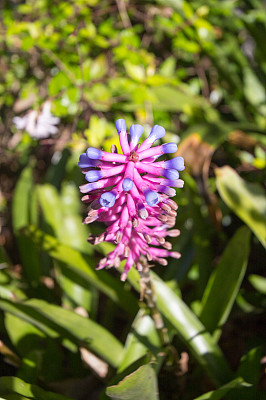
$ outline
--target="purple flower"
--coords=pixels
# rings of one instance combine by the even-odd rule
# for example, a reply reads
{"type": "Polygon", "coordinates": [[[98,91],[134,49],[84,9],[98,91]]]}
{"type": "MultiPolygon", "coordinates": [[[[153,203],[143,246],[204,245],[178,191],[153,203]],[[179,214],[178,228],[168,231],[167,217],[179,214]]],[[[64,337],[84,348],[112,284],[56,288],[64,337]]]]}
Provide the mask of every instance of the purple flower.
{"type": "Polygon", "coordinates": [[[166,236],[179,236],[179,230],[167,230],[174,227],[178,206],[170,197],[175,196],[175,190],[171,186],[179,188],[183,187],[184,182],[180,179],[178,171],[184,171],[184,161],[182,157],[176,157],[167,161],[156,161],[159,157],[165,154],[176,152],[177,148],[175,142],[152,147],[153,143],[165,135],[165,131],[163,127],[155,125],[147,139],[139,146],[139,140],[144,130],[140,125],[131,125],[130,130],[130,137],[126,131],[126,122],[122,119],[118,119],[116,125],[123,154],[118,154],[115,146],[113,145],[110,153],[94,148],[88,148],[86,152],[80,156],[79,165],[88,183],[80,186],[80,191],[85,194],[81,200],[86,203],[90,203],[88,214],[83,223],[87,224],[96,221],[104,222],[107,226],[106,230],[99,236],[90,236],[88,240],[90,243],[97,244],[103,241],[111,242],[117,245],[115,249],[99,262],[97,269],[113,267],[119,267],[121,260],[127,260],[120,280],[125,281],[129,270],[134,265],[141,271],[140,257],[144,255],[149,261],[154,261],[166,266],[168,261],[164,258],[169,256],[179,258],[180,254],[171,250],[171,244],[165,240],[166,236]]]}

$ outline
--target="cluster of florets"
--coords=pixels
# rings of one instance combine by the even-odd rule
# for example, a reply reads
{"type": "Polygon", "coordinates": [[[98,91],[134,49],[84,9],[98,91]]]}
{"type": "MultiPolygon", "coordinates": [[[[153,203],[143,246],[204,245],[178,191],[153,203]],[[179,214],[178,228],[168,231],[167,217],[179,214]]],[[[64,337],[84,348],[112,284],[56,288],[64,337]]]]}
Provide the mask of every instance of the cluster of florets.
{"type": "Polygon", "coordinates": [[[179,258],[180,254],[172,250],[171,243],[165,240],[166,236],[179,236],[178,229],[167,230],[174,227],[178,206],[170,197],[175,196],[176,192],[171,186],[178,188],[183,187],[184,182],[180,179],[178,171],[185,170],[183,157],[178,157],[165,161],[155,161],[161,156],[168,153],[174,153],[178,150],[176,143],[169,143],[154,147],[151,147],[155,141],[162,138],[165,134],[165,128],[155,124],[146,140],[139,146],[139,140],[144,130],[141,125],[135,124],[130,127],[130,137],[127,133],[125,120],[120,119],[116,121],[116,125],[123,154],[118,154],[116,146],[112,145],[110,153],[91,147],[85,153],[80,156],[79,165],[88,183],[81,186],[80,191],[85,194],[81,200],[86,203],[90,203],[88,214],[84,221],[85,225],[97,221],[104,222],[107,226],[105,232],[98,236],[91,235],[88,240],[91,244],[98,244],[105,241],[117,244],[115,249],[99,262],[97,268],[119,267],[122,260],[127,260],[120,280],[124,281],[130,268],[135,264],[138,270],[143,269],[140,260],[144,255],[149,261],[157,262],[162,265],[168,265],[165,257],[169,256],[179,258]]]}

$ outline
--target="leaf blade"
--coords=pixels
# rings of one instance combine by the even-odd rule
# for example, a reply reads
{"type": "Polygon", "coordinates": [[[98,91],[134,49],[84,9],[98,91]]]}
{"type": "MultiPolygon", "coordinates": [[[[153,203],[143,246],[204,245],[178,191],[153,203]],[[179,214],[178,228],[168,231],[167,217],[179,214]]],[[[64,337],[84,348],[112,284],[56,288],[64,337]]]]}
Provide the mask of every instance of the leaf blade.
{"type": "MultiPolygon", "coordinates": [[[[209,332],[213,333],[217,328],[225,322],[230,312],[237,295],[246,270],[248,260],[249,252],[250,230],[245,226],[241,226],[230,241],[222,255],[221,259],[216,269],[212,274],[208,282],[203,295],[200,319],[209,332]]],[[[220,332],[216,332],[215,337],[218,338],[220,332]]]]}
{"type": "Polygon", "coordinates": [[[246,182],[229,166],[223,166],[225,167],[215,169],[216,177],[216,185],[220,195],[225,203],[234,211],[237,216],[245,222],[261,242],[264,247],[266,247],[266,207],[265,192],[259,184],[246,182]]]}

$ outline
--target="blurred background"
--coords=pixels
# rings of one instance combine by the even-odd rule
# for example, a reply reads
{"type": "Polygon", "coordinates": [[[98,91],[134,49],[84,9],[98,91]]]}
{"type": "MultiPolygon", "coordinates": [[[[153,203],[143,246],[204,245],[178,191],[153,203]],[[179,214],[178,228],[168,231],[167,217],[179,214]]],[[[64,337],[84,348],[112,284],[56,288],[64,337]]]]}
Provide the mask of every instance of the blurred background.
{"type": "Polygon", "coordinates": [[[167,0],[148,1],[110,0],[2,0],[0,4],[0,180],[1,184],[0,201],[1,222],[0,243],[0,396],[5,399],[141,399],[165,399],[265,399],[265,302],[266,285],[265,270],[266,214],[265,185],[266,114],[265,1],[167,0]],[[186,169],[180,176],[185,182],[184,189],[177,189],[176,201],[179,207],[176,227],[181,230],[181,237],[172,239],[173,249],[182,253],[181,260],[169,259],[168,267],[154,266],[152,275],[160,309],[172,344],[164,350],[144,302],[139,300],[139,279],[136,271],[132,271],[127,283],[121,284],[118,271],[94,271],[96,264],[113,246],[109,244],[93,246],[87,242],[88,233],[99,233],[103,229],[96,223],[88,227],[81,223],[87,210],[81,204],[78,186],[86,182],[77,165],[79,155],[91,146],[110,151],[111,144],[119,145],[114,123],[119,118],[144,125],[146,137],[155,123],[167,129],[164,141],[178,143],[178,155],[184,156],[186,169]]]}

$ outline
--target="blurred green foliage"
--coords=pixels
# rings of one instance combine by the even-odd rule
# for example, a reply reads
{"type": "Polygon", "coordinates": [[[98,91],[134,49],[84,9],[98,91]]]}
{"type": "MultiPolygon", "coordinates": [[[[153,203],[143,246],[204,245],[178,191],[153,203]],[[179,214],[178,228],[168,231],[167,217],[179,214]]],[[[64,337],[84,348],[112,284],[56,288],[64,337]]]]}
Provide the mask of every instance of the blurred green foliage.
{"type": "Polygon", "coordinates": [[[265,323],[265,276],[266,205],[265,196],[266,60],[265,53],[266,21],[265,4],[259,1],[165,0],[134,2],[127,0],[55,0],[3,0],[0,5],[0,118],[1,186],[0,205],[2,228],[0,235],[0,332],[0,397],[4,399],[147,399],[151,400],[230,399],[265,399],[265,368],[263,327],[265,323]],[[172,240],[174,250],[182,252],[181,260],[169,260],[168,268],[156,266],[151,274],[160,311],[171,342],[167,348],[163,347],[146,305],[139,299],[140,285],[137,270],[132,270],[125,284],[120,283],[118,271],[95,271],[95,266],[103,254],[110,252],[111,244],[101,244],[93,248],[86,240],[89,233],[98,233],[102,229],[96,223],[89,228],[81,223],[86,210],[80,206],[78,187],[84,180],[77,166],[78,157],[88,146],[101,147],[109,152],[112,142],[119,146],[114,126],[116,118],[125,118],[128,125],[134,122],[144,124],[146,135],[154,123],[166,127],[165,141],[180,143],[178,154],[185,158],[184,189],[178,191],[175,199],[180,207],[177,224],[182,236],[172,240]],[[38,142],[25,131],[18,131],[12,121],[15,116],[23,116],[30,110],[40,110],[46,100],[51,100],[53,114],[61,119],[59,134],[38,142]]]}

